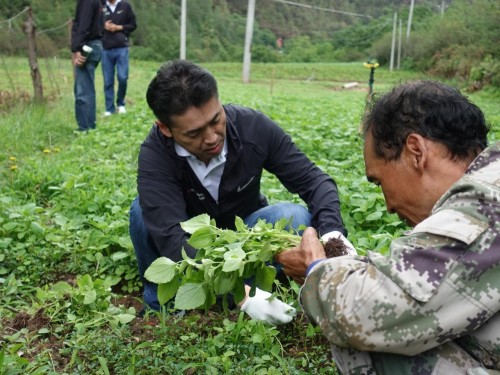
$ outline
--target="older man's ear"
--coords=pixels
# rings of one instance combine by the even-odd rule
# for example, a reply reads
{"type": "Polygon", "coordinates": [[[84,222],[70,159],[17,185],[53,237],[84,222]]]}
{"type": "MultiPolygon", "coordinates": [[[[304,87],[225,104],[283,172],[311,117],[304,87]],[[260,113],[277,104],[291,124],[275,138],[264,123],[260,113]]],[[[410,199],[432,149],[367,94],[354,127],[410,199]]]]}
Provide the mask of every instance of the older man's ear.
{"type": "Polygon", "coordinates": [[[410,165],[414,168],[419,171],[423,171],[424,168],[427,161],[428,153],[428,144],[426,139],[420,135],[415,133],[411,133],[407,137],[403,151],[410,159],[410,165]]]}

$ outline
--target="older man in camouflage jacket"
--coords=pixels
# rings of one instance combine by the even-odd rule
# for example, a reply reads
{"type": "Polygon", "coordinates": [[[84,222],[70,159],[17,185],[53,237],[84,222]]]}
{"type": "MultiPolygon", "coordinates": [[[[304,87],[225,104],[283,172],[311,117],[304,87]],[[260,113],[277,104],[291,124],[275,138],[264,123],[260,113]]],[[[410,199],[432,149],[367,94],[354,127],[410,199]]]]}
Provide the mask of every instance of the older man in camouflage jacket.
{"type": "Polygon", "coordinates": [[[318,324],[332,345],[333,358],[342,374],[500,374],[500,142],[487,149],[487,126],[482,112],[455,89],[436,82],[420,81],[401,85],[379,99],[365,117],[363,129],[365,138],[364,154],[367,179],[382,187],[389,213],[396,213],[413,228],[407,235],[392,241],[390,257],[369,251],[366,256],[351,255],[327,259],[315,231],[310,227],[304,232],[301,245],[277,256],[287,274],[299,281],[308,275],[300,294],[303,308],[312,321],[318,324]]]}

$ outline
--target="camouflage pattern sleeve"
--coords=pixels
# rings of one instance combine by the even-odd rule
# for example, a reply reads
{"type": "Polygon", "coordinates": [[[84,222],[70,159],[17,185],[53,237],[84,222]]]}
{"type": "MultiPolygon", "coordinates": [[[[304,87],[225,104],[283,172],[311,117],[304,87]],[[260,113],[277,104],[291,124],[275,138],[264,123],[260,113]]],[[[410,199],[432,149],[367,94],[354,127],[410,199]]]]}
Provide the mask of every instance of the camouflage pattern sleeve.
{"type": "MultiPolygon", "coordinates": [[[[347,349],[369,354],[375,368],[390,368],[391,363],[414,363],[407,368],[420,368],[428,371],[408,373],[447,373],[434,370],[439,367],[453,374],[476,367],[500,370],[500,142],[477,157],[466,173],[437,203],[431,216],[415,227],[410,234],[395,240],[391,245],[391,254],[388,258],[370,251],[366,256],[347,256],[325,260],[312,269],[301,291],[301,302],[304,310],[311,320],[319,325],[337,353],[347,349]],[[455,373],[451,369],[461,370],[455,373]]],[[[343,361],[348,369],[356,366],[351,356],[343,361]]]]}

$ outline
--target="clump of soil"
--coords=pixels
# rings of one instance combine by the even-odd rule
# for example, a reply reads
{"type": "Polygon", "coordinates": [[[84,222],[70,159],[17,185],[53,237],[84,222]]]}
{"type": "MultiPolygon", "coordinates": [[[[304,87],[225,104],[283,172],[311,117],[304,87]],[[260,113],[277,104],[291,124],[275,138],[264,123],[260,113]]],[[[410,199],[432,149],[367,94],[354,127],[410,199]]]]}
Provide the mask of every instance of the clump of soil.
{"type": "Polygon", "coordinates": [[[323,245],[327,258],[337,257],[340,256],[344,255],[348,255],[348,252],[346,247],[342,240],[338,238],[332,237],[323,245]]]}
{"type": "Polygon", "coordinates": [[[25,312],[20,312],[16,314],[12,320],[11,327],[16,331],[27,327],[31,331],[36,331],[50,324],[50,318],[44,314],[43,309],[39,309],[36,314],[32,316],[25,312]]]}

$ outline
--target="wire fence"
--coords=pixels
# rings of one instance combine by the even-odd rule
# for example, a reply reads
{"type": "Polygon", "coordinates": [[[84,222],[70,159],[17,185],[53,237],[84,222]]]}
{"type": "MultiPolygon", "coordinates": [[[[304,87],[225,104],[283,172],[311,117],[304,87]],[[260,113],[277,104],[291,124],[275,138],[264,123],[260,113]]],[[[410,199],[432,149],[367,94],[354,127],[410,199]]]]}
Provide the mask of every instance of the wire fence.
{"type": "Polygon", "coordinates": [[[71,55],[69,45],[72,20],[70,19],[59,25],[41,30],[37,30],[31,7],[26,7],[10,18],[0,21],[0,113],[21,102],[36,101],[45,101],[60,96],[67,88],[71,86],[73,70],[71,62],[71,55]],[[58,39],[48,38],[50,33],[58,33],[58,39]]]}

